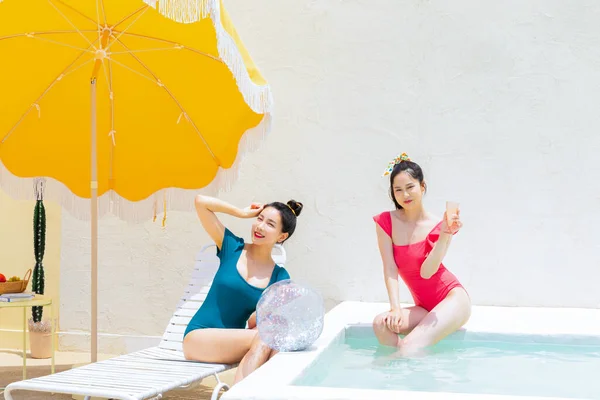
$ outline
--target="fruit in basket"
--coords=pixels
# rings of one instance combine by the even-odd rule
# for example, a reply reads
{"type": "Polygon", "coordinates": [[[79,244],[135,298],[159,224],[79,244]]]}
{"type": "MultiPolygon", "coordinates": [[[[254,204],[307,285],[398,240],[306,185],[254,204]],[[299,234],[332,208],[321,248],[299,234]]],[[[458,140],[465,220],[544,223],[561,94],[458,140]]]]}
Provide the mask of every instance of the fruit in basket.
{"type": "Polygon", "coordinates": [[[6,282],[6,277],[2,274],[0,274],[0,283],[2,283],[6,282]]]}
{"type": "Polygon", "coordinates": [[[14,276],[10,278],[9,277],[8,282],[17,282],[21,280],[20,277],[16,276],[14,276]]]}

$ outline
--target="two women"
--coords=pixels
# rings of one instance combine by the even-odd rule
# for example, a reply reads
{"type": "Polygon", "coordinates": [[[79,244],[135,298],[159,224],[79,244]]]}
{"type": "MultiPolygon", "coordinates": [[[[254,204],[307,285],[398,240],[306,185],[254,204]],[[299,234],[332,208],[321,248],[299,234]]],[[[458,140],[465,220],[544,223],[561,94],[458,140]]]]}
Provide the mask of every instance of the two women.
{"type": "MultiPolygon", "coordinates": [[[[234,385],[272,357],[275,352],[261,341],[256,330],[255,309],[261,294],[271,284],[291,277],[284,268],[275,264],[271,256],[274,245],[285,241],[294,233],[297,218],[302,210],[302,204],[293,200],[284,203],[254,204],[242,210],[214,198],[198,196],[195,203],[198,216],[203,226],[216,244],[220,265],[206,300],[192,319],[185,333],[183,347],[186,358],[199,361],[230,364],[239,363],[234,385]],[[215,213],[223,213],[242,218],[254,218],[251,243],[247,243],[224,226],[215,213]]],[[[395,211],[386,211],[374,217],[378,242],[391,309],[375,317],[373,327],[380,344],[408,350],[431,346],[459,328],[469,319],[471,307],[469,296],[455,276],[444,267],[443,260],[453,237],[462,226],[459,215],[446,215],[440,220],[425,210],[422,200],[426,187],[421,167],[402,154],[391,163],[385,175],[390,175],[390,193],[395,207],[395,211]],[[402,278],[410,290],[415,306],[402,308],[400,304],[398,276],[402,278]]]]}

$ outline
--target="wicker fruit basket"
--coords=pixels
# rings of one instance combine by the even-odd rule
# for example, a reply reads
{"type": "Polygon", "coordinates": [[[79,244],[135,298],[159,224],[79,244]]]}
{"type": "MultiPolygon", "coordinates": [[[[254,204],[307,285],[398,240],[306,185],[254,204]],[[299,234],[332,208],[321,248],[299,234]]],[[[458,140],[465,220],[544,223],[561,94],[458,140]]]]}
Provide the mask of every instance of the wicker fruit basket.
{"type": "Polygon", "coordinates": [[[24,292],[28,285],[29,281],[31,277],[32,271],[30,268],[25,274],[23,279],[19,281],[13,282],[4,282],[0,283],[0,295],[4,294],[13,293],[20,293],[24,292]]]}

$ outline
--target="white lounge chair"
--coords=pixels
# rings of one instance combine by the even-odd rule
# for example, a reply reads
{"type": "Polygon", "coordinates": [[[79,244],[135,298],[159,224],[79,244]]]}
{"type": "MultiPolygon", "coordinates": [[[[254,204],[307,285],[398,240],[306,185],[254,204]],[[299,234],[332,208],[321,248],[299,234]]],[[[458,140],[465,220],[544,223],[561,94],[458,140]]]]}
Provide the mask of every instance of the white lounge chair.
{"type": "MultiPolygon", "coordinates": [[[[214,376],[218,383],[213,391],[211,399],[216,400],[221,390],[228,390],[229,386],[219,380],[218,373],[233,368],[237,365],[202,363],[185,360],[182,351],[183,333],[191,318],[203,303],[219,264],[219,260],[216,255],[216,247],[213,243],[202,248],[196,257],[195,267],[189,284],[172,317],[158,346],[87,365],[55,374],[12,383],[6,387],[4,394],[6,400],[13,400],[11,392],[18,390],[68,394],[85,396],[86,400],[92,397],[127,400],[160,399],[163,393],[180,388],[187,388],[200,383],[205,377],[214,376]]],[[[286,259],[285,249],[279,245],[275,247],[282,254],[272,255],[277,264],[284,266],[286,259]]]]}

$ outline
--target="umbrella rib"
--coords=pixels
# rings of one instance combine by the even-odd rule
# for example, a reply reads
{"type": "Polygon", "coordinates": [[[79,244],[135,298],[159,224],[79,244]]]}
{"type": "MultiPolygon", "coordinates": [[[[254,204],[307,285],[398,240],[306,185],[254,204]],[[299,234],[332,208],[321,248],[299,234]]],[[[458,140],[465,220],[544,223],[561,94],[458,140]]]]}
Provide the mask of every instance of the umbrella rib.
{"type": "MultiPolygon", "coordinates": [[[[217,57],[188,46],[184,46],[176,42],[168,40],[140,34],[128,32],[122,32],[122,35],[127,36],[131,36],[153,40],[159,42],[171,44],[175,46],[174,48],[177,49],[182,48],[211,59],[218,62],[223,63],[221,59],[217,57]]],[[[35,36],[51,34],[69,34],[83,32],[89,33],[97,31],[95,30],[83,30],[79,31],[59,30],[54,31],[36,32],[34,34],[35,36]]],[[[25,33],[7,36],[1,37],[0,36],[0,40],[10,39],[14,38],[23,37],[31,34],[25,33]]],[[[112,54],[123,54],[120,52],[116,52],[112,54]]],[[[130,52],[122,52],[124,53],[132,53],[130,52]]],[[[115,32],[121,32],[119,31],[112,31],[115,32]]],[[[170,49],[169,47],[164,49],[170,49]]],[[[133,50],[134,53],[137,50],[133,50]]]]}
{"type": "Polygon", "coordinates": [[[112,90],[111,87],[109,80],[108,74],[106,73],[104,64],[105,60],[108,62],[108,60],[106,59],[102,59],[101,62],[102,60],[103,69],[102,67],[104,74],[105,78],[107,86],[107,87],[109,90],[109,95],[112,90]]]}
{"type": "Polygon", "coordinates": [[[57,2],[61,4],[65,7],[70,9],[78,14],[83,17],[87,19],[96,25],[97,25],[96,21],[92,18],[86,15],[72,6],[65,3],[61,0],[56,0],[57,2]]]}
{"type": "Polygon", "coordinates": [[[111,132],[110,134],[112,138],[113,144],[110,148],[109,178],[112,182],[114,175],[114,162],[115,140],[115,124],[114,115],[115,117],[114,106],[113,83],[112,64],[110,58],[107,59],[108,66],[109,96],[111,107],[111,132]]]}
{"type": "MultiPolygon", "coordinates": [[[[134,54],[130,52],[130,56],[133,58],[145,69],[155,78],[155,83],[159,84],[167,93],[173,100],[180,109],[183,115],[190,123],[198,135],[205,145],[208,151],[219,167],[220,165],[220,160],[216,156],[210,147],[208,143],[199,130],[197,126],[191,117],[187,113],[185,109],[172,92],[168,88],[165,84],[161,82],[159,78],[153,73],[149,67],[134,54]]],[[[117,38],[116,41],[118,41],[125,49],[129,50],[129,47],[127,45],[117,38]]]]}
{"type": "MultiPolygon", "coordinates": [[[[34,108],[39,110],[39,101],[50,91],[53,86],[63,78],[66,74],[71,73],[75,71],[91,61],[90,60],[71,71],[67,72],[82,56],[86,54],[86,52],[81,52],[64,70],[60,72],[57,76],[48,86],[43,92],[30,106],[23,114],[20,118],[15,124],[8,132],[0,141],[0,146],[7,140],[22,122],[25,118],[34,108]]],[[[95,45],[91,44],[89,45],[92,47],[95,45]]]]}
{"type": "Polygon", "coordinates": [[[98,34],[98,38],[100,43],[102,43],[101,40],[102,32],[101,34],[100,23],[100,16],[99,5],[98,1],[100,0],[96,0],[96,14],[97,18],[98,34]]]}
{"type": "Polygon", "coordinates": [[[93,62],[95,60],[93,59],[88,59],[90,60],[86,61],[75,68],[66,72],[60,76],[61,79],[69,75],[70,75],[83,67],[93,62]]]}
{"type": "Polygon", "coordinates": [[[140,19],[149,8],[149,6],[146,6],[143,10],[124,30],[120,31],[118,35],[116,36],[115,40],[108,44],[106,48],[107,52],[113,44],[119,41],[120,37],[140,19]]]}
{"type": "MultiPolygon", "coordinates": [[[[114,98],[112,88],[112,74],[110,74],[110,70],[107,74],[107,69],[103,68],[103,72],[106,80],[107,87],[109,90],[109,100],[111,107],[110,118],[111,116],[111,129],[108,135],[112,137],[113,146],[116,144],[115,141],[114,119],[114,98]]],[[[106,61],[110,69],[110,59],[106,59],[106,61]]],[[[105,59],[101,60],[104,68],[104,63],[105,59]]]]}
{"type": "Polygon", "coordinates": [[[52,6],[75,30],[82,37],[87,41],[90,46],[94,47],[94,50],[96,50],[92,43],[77,27],[51,0],[47,0],[52,6]]]}
{"type": "Polygon", "coordinates": [[[56,34],[69,34],[83,32],[96,32],[96,30],[85,30],[77,31],[61,30],[58,30],[54,31],[47,31],[41,32],[25,33],[15,34],[2,37],[0,37],[0,40],[10,39],[33,35],[37,36],[41,35],[56,34]]]}
{"type": "Polygon", "coordinates": [[[145,75],[142,73],[138,71],[137,71],[130,67],[120,62],[113,59],[111,59],[112,62],[128,70],[133,73],[134,73],[147,80],[155,84],[157,83],[157,81],[150,77],[145,75]]]}
{"type": "Polygon", "coordinates": [[[44,38],[38,38],[34,33],[30,36],[38,40],[47,42],[66,47],[93,54],[94,52],[88,48],[88,49],[83,48],[79,47],[53,40],[44,38]]]}
{"type": "Polygon", "coordinates": [[[134,53],[149,52],[161,51],[170,50],[179,50],[183,49],[183,46],[179,46],[175,45],[174,47],[153,48],[147,49],[143,49],[127,51],[113,52],[110,53],[110,55],[130,54],[134,53]]]}
{"type": "Polygon", "coordinates": [[[100,0],[100,2],[104,18],[104,21],[105,25],[108,25],[106,12],[105,9],[105,5],[104,0],[100,0]]]}
{"type": "Polygon", "coordinates": [[[219,58],[210,54],[201,51],[194,48],[182,45],[179,43],[172,41],[145,35],[128,32],[123,32],[123,35],[127,36],[131,36],[143,38],[160,42],[171,44],[175,46],[180,46],[184,49],[194,52],[198,54],[222,63],[224,62],[219,58]]]}
{"type": "Polygon", "coordinates": [[[113,31],[122,23],[141,11],[147,9],[148,6],[146,5],[147,6],[143,6],[126,16],[119,21],[115,24],[113,26],[113,31]]]}

